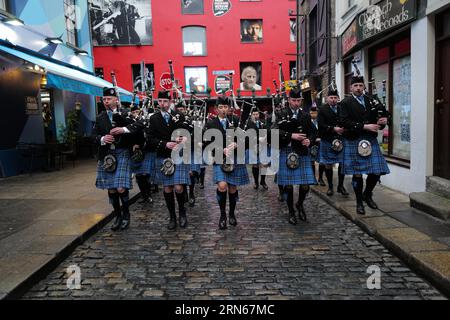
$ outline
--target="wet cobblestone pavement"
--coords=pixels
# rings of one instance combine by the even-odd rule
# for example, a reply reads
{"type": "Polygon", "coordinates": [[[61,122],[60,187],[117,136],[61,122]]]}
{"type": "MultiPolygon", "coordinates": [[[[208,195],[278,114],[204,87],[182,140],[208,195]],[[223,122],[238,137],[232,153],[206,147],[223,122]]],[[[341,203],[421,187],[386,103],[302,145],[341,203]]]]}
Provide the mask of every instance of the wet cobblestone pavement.
{"type": "Polygon", "coordinates": [[[108,225],[78,248],[55,270],[24,295],[24,299],[445,299],[438,291],[407,267],[380,244],[315,195],[309,195],[305,203],[310,223],[288,224],[286,206],[277,200],[278,188],[270,182],[268,191],[261,190],[255,191],[251,185],[240,189],[240,201],[237,207],[238,226],[221,232],[218,228],[219,210],[215,195],[215,188],[211,183],[211,171],[207,171],[205,190],[196,189],[197,205],[188,209],[189,227],[183,230],[170,231],[166,229],[168,215],[161,192],[153,196],[156,202],[152,205],[133,204],[131,228],[124,232],[111,232],[108,225]],[[66,285],[67,277],[66,268],[72,265],[80,266],[81,273],[81,290],[69,290],[66,285]],[[366,282],[370,275],[366,270],[372,265],[379,266],[381,271],[381,289],[369,290],[366,282]]]}

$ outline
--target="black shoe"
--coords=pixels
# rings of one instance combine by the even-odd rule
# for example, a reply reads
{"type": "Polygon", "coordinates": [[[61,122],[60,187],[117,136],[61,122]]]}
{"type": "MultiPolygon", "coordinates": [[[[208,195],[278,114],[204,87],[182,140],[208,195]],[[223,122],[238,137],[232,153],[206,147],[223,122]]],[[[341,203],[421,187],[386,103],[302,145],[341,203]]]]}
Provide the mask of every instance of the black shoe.
{"type": "Polygon", "coordinates": [[[169,222],[168,226],[166,227],[170,230],[175,230],[177,226],[177,222],[176,219],[171,219],[169,222]]]}
{"type": "Polygon", "coordinates": [[[122,224],[122,216],[120,212],[116,217],[114,222],[111,227],[112,232],[113,231],[115,231],[119,230],[122,224]]]}
{"type": "Polygon", "coordinates": [[[258,184],[254,184],[254,187],[253,187],[256,191],[259,187],[259,185],[258,184]]]}
{"type": "Polygon", "coordinates": [[[295,212],[289,212],[289,217],[288,222],[293,225],[296,225],[297,224],[297,220],[295,214],[295,212]]]}
{"type": "Polygon", "coordinates": [[[153,198],[151,202],[150,202],[150,198],[148,197],[143,197],[143,199],[137,203],[140,204],[145,204],[149,203],[153,202],[153,198]]]}
{"type": "Polygon", "coordinates": [[[299,203],[296,203],[296,207],[298,211],[299,217],[300,220],[306,222],[307,220],[307,219],[303,205],[299,203]]]}
{"type": "Polygon", "coordinates": [[[284,202],[285,201],[284,196],[280,194],[278,197],[278,201],[280,202],[284,202]]]}
{"type": "Polygon", "coordinates": [[[180,215],[179,219],[180,227],[180,228],[184,228],[183,229],[187,227],[187,218],[185,214],[184,215],[180,215]]]}
{"type": "Polygon", "coordinates": [[[326,185],[323,179],[319,179],[318,182],[320,185],[321,186],[326,186],[326,185]]]}
{"type": "Polygon", "coordinates": [[[227,228],[227,220],[226,216],[221,216],[220,218],[219,225],[219,229],[222,230],[228,229],[227,228]]]}
{"type": "Polygon", "coordinates": [[[235,226],[237,225],[237,221],[235,215],[233,214],[234,215],[230,215],[229,218],[229,223],[231,226],[235,226]]]}
{"type": "Polygon", "coordinates": [[[260,185],[264,188],[262,189],[268,190],[268,188],[267,184],[263,183],[260,185]]]}
{"type": "Polygon", "coordinates": [[[200,189],[204,189],[204,184],[202,183],[200,183],[199,187],[200,189]]]}
{"type": "Polygon", "coordinates": [[[334,195],[334,193],[333,188],[329,188],[327,192],[327,196],[331,196],[330,197],[334,195]]]}
{"type": "Polygon", "coordinates": [[[370,208],[374,209],[378,209],[378,206],[377,205],[373,200],[371,195],[363,194],[363,199],[367,204],[370,208]]]}
{"type": "Polygon", "coordinates": [[[189,199],[189,205],[190,207],[194,207],[196,202],[196,198],[194,196],[190,196],[189,199]]]}
{"type": "Polygon", "coordinates": [[[347,191],[344,186],[338,186],[337,191],[339,193],[343,195],[341,196],[347,196],[350,194],[347,191]]]}
{"type": "Polygon", "coordinates": [[[363,204],[362,203],[358,203],[356,208],[357,214],[364,215],[365,215],[365,209],[363,204]]]}

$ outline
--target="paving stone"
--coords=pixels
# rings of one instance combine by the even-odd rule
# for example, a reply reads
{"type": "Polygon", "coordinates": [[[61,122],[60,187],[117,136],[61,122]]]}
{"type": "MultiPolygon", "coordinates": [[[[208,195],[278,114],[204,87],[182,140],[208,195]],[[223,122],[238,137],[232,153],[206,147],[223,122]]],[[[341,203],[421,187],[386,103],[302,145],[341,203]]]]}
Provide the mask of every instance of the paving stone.
{"type": "MultiPolygon", "coordinates": [[[[196,189],[197,199],[196,207],[188,209],[189,226],[186,230],[166,231],[167,212],[161,192],[153,195],[155,201],[152,206],[131,205],[131,226],[127,231],[114,233],[106,226],[74,251],[60,266],[32,288],[23,298],[30,299],[87,299],[91,293],[94,299],[182,299],[195,300],[212,299],[217,300],[244,299],[389,299],[404,297],[419,299],[440,298],[442,294],[413,272],[374,239],[315,195],[310,195],[304,205],[311,223],[294,226],[287,223],[286,205],[277,201],[278,189],[273,183],[263,197],[249,185],[240,189],[240,200],[237,206],[238,225],[223,231],[218,230],[219,211],[215,199],[215,187],[210,180],[211,172],[208,168],[205,190],[196,189]],[[78,264],[82,269],[82,290],[77,293],[67,290],[65,270],[71,264],[78,264]],[[382,289],[375,292],[366,288],[368,276],[367,267],[375,264],[381,268],[382,289]]],[[[385,229],[393,239],[404,241],[405,245],[413,241],[433,243],[427,235],[402,228],[400,223],[375,216],[366,219],[385,229]]],[[[444,257],[436,258],[427,255],[427,261],[446,261],[444,257]]],[[[416,254],[435,253],[439,251],[421,251],[416,254]]]]}

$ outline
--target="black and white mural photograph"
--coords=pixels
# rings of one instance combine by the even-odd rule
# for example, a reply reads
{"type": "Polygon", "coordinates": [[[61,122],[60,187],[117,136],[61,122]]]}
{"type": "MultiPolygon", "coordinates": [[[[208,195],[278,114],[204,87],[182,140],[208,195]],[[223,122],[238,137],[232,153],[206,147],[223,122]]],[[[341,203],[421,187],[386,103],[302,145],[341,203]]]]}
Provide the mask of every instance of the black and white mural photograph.
{"type": "Polygon", "coordinates": [[[152,27],[151,0],[118,0],[114,1],[108,0],[91,0],[90,5],[91,27],[94,46],[129,45],[153,45],[152,27]]]}

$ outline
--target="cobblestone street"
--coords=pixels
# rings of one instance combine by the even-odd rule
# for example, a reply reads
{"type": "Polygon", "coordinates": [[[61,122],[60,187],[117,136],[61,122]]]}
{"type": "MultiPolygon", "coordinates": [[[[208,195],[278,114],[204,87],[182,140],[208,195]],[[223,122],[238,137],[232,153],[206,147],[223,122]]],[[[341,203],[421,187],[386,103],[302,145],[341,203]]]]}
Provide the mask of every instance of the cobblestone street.
{"type": "Polygon", "coordinates": [[[197,189],[197,205],[189,210],[189,225],[187,229],[170,232],[166,230],[168,214],[161,192],[155,196],[155,204],[144,206],[137,204],[132,205],[132,223],[129,231],[113,233],[107,226],[80,246],[55,270],[30,290],[23,298],[30,299],[264,299],[443,299],[440,293],[391,254],[380,244],[315,195],[309,195],[305,203],[310,223],[300,223],[296,226],[288,225],[285,204],[278,203],[276,186],[270,183],[268,191],[255,191],[251,184],[240,190],[240,201],[237,207],[238,226],[224,231],[218,231],[219,211],[211,178],[212,172],[207,170],[205,190],[197,189]],[[66,268],[75,264],[81,268],[81,290],[68,290],[66,268]],[[367,268],[372,265],[381,267],[381,290],[368,290],[366,282],[368,277],[367,268]]]}

